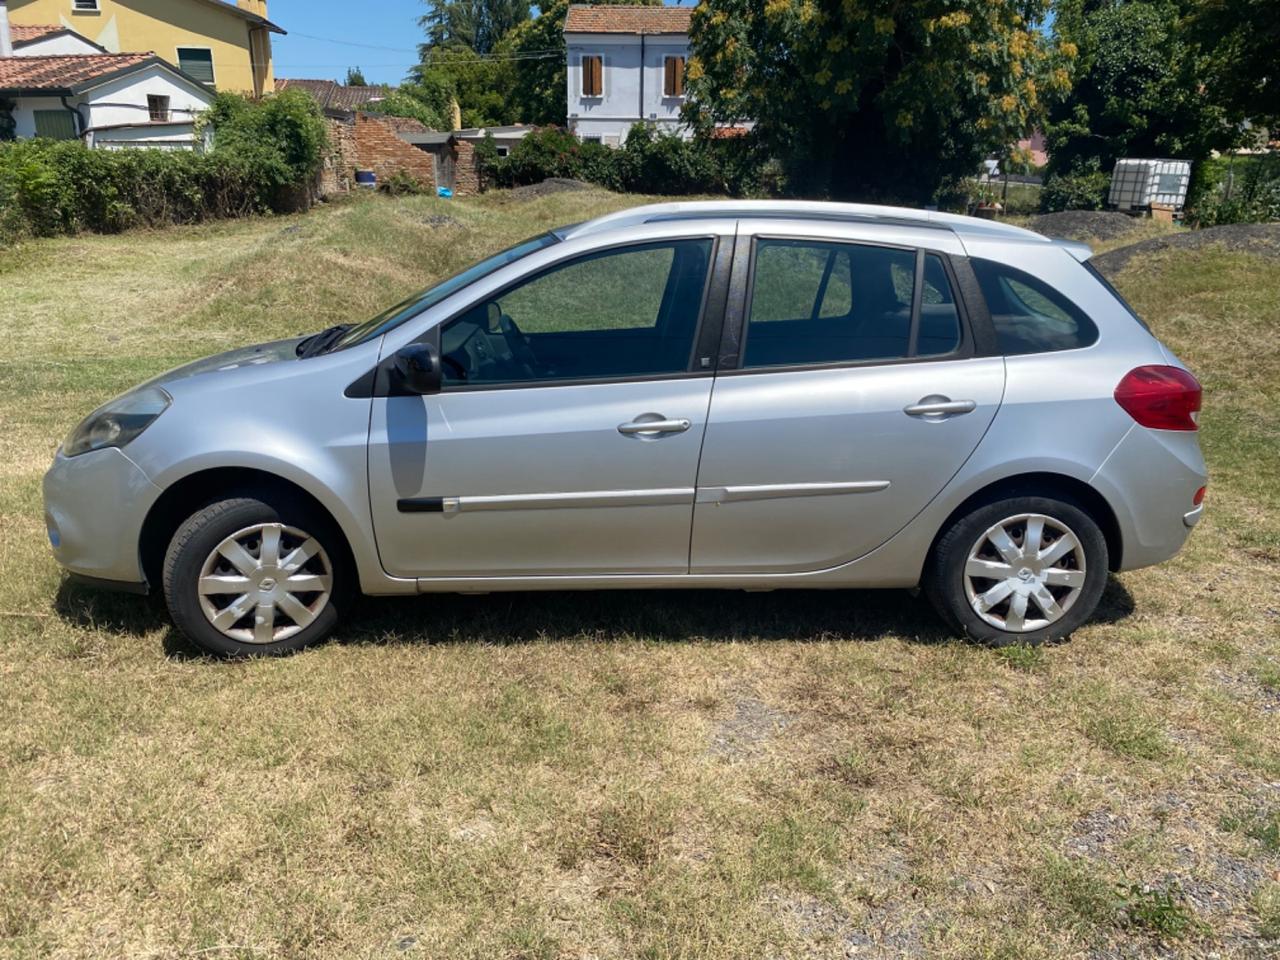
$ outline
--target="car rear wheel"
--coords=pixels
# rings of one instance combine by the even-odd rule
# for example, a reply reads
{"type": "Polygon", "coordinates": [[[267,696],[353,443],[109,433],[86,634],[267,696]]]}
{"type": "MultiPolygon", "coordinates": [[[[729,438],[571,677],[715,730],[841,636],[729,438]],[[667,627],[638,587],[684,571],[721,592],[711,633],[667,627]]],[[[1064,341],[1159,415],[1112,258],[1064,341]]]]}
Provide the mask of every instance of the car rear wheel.
{"type": "Polygon", "coordinates": [[[199,509],[177,529],[167,551],[164,568],[164,594],[175,625],[198,646],[215,655],[233,657],[276,655],[292,652],[325,639],[334,629],[350,592],[343,543],[330,521],[294,503],[273,504],[247,497],[224,500],[199,509]]]}
{"type": "Polygon", "coordinates": [[[1081,507],[1057,498],[1015,497],[983,505],[955,521],[938,541],[927,565],[924,587],[927,596],[944,620],[959,633],[998,647],[1018,643],[1033,645],[1066,637],[1093,615],[1106,584],[1108,565],[1106,540],[1096,522],[1081,507]]]}

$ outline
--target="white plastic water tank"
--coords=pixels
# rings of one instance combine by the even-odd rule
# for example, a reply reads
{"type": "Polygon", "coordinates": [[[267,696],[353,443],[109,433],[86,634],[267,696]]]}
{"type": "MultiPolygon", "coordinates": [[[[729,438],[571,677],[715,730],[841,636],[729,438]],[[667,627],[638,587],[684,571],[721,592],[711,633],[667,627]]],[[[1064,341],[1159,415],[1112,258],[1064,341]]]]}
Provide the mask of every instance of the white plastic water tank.
{"type": "Polygon", "coordinates": [[[1121,210],[1150,208],[1152,204],[1168,205],[1179,211],[1184,206],[1189,186],[1191,166],[1189,161],[1161,159],[1122,159],[1117,161],[1112,175],[1108,200],[1110,205],[1121,210]]]}

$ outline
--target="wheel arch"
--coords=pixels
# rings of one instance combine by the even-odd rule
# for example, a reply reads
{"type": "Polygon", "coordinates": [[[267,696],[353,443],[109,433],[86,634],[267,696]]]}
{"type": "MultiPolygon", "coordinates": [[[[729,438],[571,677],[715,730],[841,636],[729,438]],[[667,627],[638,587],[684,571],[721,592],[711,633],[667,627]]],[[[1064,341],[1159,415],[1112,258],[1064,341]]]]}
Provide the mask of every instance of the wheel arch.
{"type": "Polygon", "coordinates": [[[178,527],[195,511],[211,503],[237,496],[297,498],[309,511],[314,511],[330,523],[341,540],[342,557],[354,575],[358,570],[348,532],[321,500],[298,483],[261,469],[245,467],[217,467],[202,470],[186,475],[168,486],[148,511],[139,535],[139,559],[146,581],[154,590],[161,583],[165,552],[178,527]]]}
{"type": "Polygon", "coordinates": [[[1073,503],[1089,514],[1102,531],[1108,550],[1108,568],[1113,572],[1120,569],[1123,552],[1123,538],[1119,522],[1113,508],[1102,494],[1085,481],[1059,473],[1041,471],[1022,473],[992,481],[971,494],[950,512],[933,537],[928,554],[932,555],[938,541],[957,520],[983,505],[1010,497],[1023,496],[1055,496],[1073,503]]]}

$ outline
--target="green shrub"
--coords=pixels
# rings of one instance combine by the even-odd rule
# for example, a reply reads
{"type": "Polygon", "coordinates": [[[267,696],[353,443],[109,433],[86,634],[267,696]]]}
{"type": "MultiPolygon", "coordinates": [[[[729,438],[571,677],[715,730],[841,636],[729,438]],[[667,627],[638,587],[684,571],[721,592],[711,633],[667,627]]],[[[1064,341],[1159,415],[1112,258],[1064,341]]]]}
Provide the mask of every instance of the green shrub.
{"type": "Polygon", "coordinates": [[[1270,154],[1235,158],[1233,163],[1223,156],[1201,164],[1193,183],[1194,188],[1189,217],[1197,226],[1210,226],[1229,223],[1280,221],[1280,155],[1270,154]]]}
{"type": "Polygon", "coordinates": [[[487,185],[508,186],[537,183],[551,177],[580,179],[619,191],[679,195],[702,193],[757,194],[778,189],[767,181],[767,166],[754,143],[745,138],[721,140],[686,140],[674,134],[660,132],[645,124],[633,126],[623,147],[614,149],[595,142],[583,142],[563,128],[546,127],[529,134],[515,146],[507,157],[498,157],[492,142],[487,140],[476,148],[482,176],[487,185]]]}
{"type": "Polygon", "coordinates": [[[89,150],[78,141],[24,140],[0,144],[0,244],[27,236],[46,236],[84,231],[117,232],[132,227],[191,223],[214,218],[228,218],[287,208],[308,190],[321,163],[325,146],[325,125],[314,102],[304,94],[288,91],[257,104],[234,95],[220,94],[199,127],[213,126],[214,148],[207,153],[142,149],[119,151],[89,150]]]}
{"type": "Polygon", "coordinates": [[[1105,208],[1109,186],[1109,176],[1100,172],[1062,174],[1049,177],[1044,183],[1040,195],[1040,211],[1045,212],[1055,212],[1067,210],[1100,210],[1105,208]]]}
{"type": "Polygon", "coordinates": [[[403,170],[397,170],[388,177],[380,181],[378,185],[378,190],[392,196],[400,196],[421,195],[431,192],[429,188],[411,174],[403,170]]]}

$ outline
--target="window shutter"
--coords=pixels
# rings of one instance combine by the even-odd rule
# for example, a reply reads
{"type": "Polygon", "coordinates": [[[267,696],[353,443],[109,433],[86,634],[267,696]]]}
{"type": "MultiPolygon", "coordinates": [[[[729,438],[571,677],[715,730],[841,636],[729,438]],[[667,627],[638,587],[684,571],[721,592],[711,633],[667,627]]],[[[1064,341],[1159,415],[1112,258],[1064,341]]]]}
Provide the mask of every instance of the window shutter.
{"type": "Polygon", "coordinates": [[[600,96],[602,92],[602,56],[594,55],[584,59],[584,95],[592,97],[600,96]]]}
{"type": "Polygon", "coordinates": [[[673,84],[674,96],[684,96],[685,57],[676,57],[671,61],[673,66],[673,84]]]}
{"type": "Polygon", "coordinates": [[[34,110],[34,116],[36,136],[44,138],[59,140],[72,140],[77,139],[76,127],[74,118],[68,110],[34,110]]]}
{"type": "Polygon", "coordinates": [[[213,58],[211,50],[197,49],[180,49],[178,52],[179,66],[182,71],[203,84],[209,86],[214,84],[213,58]]]}
{"type": "Polygon", "coordinates": [[[675,58],[671,57],[667,57],[664,61],[664,95],[668,97],[672,97],[676,95],[675,86],[675,58]]]}

